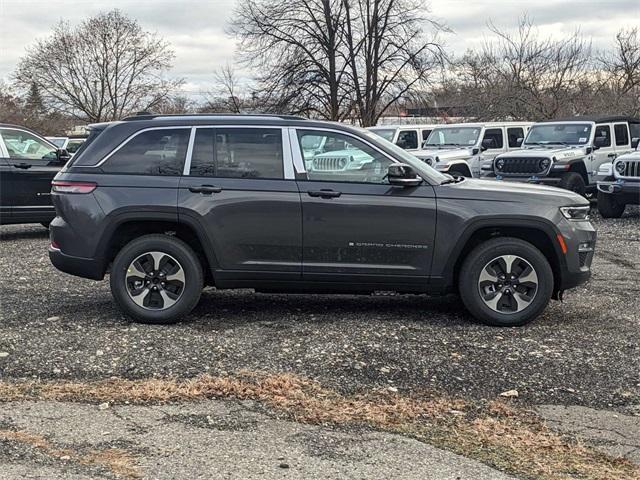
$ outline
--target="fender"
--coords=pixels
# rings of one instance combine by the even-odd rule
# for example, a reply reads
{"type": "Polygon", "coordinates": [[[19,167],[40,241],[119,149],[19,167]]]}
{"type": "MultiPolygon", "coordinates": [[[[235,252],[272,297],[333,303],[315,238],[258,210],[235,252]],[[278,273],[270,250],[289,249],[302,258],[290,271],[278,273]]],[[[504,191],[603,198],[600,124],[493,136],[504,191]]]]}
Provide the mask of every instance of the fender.
{"type": "Polygon", "coordinates": [[[541,218],[523,218],[520,216],[505,216],[500,218],[490,219],[481,219],[473,220],[466,226],[449,253],[442,269],[443,275],[440,277],[433,277],[433,283],[440,284],[446,290],[454,286],[454,274],[456,265],[462,260],[460,256],[465,246],[472,237],[481,229],[500,228],[514,228],[522,227],[535,229],[544,233],[553,246],[555,256],[560,267],[559,276],[566,265],[566,261],[556,238],[559,232],[555,226],[551,221],[541,218]]]}

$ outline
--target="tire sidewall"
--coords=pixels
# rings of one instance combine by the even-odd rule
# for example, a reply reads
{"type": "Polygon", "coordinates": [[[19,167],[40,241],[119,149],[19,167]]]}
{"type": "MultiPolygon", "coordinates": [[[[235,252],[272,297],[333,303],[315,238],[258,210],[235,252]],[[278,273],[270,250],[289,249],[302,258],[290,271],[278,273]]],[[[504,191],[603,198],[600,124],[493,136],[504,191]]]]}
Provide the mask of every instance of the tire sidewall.
{"type": "Polygon", "coordinates": [[[497,326],[517,326],[524,325],[538,316],[546,307],[551,297],[553,290],[553,273],[548,261],[536,247],[522,240],[511,238],[499,238],[484,243],[474,249],[467,257],[461,269],[459,285],[461,297],[468,310],[477,318],[487,324],[497,326]],[[495,311],[486,305],[481,297],[478,286],[479,275],[484,267],[492,260],[502,255],[516,255],[529,262],[536,272],[538,279],[538,289],[532,303],[521,312],[509,314],[503,314],[495,311]]]}
{"type": "Polygon", "coordinates": [[[560,186],[565,189],[571,191],[585,197],[586,189],[586,185],[584,180],[580,174],[575,172],[569,172],[564,174],[560,186]]]}
{"type": "Polygon", "coordinates": [[[620,218],[624,212],[626,205],[619,203],[616,198],[612,195],[608,194],[598,191],[597,199],[598,203],[598,210],[600,214],[603,218],[620,218]]]}
{"type": "Polygon", "coordinates": [[[181,317],[189,313],[198,302],[203,286],[203,279],[202,268],[195,254],[190,247],[179,239],[165,235],[149,235],[132,241],[119,252],[113,263],[110,278],[111,292],[116,302],[123,312],[138,321],[146,323],[174,323],[181,317]],[[145,309],[136,304],[130,297],[126,287],[126,272],[130,264],[138,257],[143,254],[152,251],[156,251],[168,254],[177,260],[182,267],[185,275],[185,286],[181,297],[176,303],[167,309],[162,311],[145,309]]]}

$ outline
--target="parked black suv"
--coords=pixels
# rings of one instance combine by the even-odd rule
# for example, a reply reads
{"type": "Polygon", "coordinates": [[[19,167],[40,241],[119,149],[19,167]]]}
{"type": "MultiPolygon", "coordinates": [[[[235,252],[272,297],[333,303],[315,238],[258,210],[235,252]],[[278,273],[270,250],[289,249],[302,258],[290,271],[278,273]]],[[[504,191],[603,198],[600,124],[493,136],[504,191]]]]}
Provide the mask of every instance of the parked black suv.
{"type": "Polygon", "coordinates": [[[50,259],[59,270],[100,281],[109,269],[112,294],[123,312],[142,322],[170,323],[187,314],[197,303],[204,284],[222,288],[252,288],[261,292],[337,292],[368,293],[379,291],[440,294],[457,291],[470,312],[480,320],[493,325],[521,325],[541,314],[550,298],[589,279],[596,234],[588,220],[589,202],[576,194],[556,188],[457,178],[439,173],[400,148],[367,131],[343,125],[283,116],[157,116],[147,115],[94,126],[83,150],[54,178],[52,192],[57,214],[51,225],[50,259]]]}
{"type": "Polygon", "coordinates": [[[55,211],[50,199],[51,181],[70,157],[66,150],[61,149],[28,128],[16,125],[0,124],[0,224],[41,223],[46,227],[54,217],[55,211]]]}

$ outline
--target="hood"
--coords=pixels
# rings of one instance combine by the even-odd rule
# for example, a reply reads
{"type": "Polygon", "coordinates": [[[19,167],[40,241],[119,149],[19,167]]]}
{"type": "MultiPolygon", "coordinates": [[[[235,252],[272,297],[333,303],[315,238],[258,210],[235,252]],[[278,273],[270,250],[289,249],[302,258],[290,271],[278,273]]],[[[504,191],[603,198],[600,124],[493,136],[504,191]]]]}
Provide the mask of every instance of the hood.
{"type": "Polygon", "coordinates": [[[425,149],[416,151],[416,152],[412,154],[420,158],[435,158],[436,156],[441,160],[445,161],[459,159],[467,159],[473,156],[472,150],[476,147],[461,147],[437,149],[425,149]]]}
{"type": "Polygon", "coordinates": [[[461,193],[470,194],[474,191],[473,195],[484,200],[489,200],[524,203],[527,204],[541,203],[554,204],[558,206],[589,205],[589,201],[583,197],[573,192],[555,187],[523,183],[476,179],[465,179],[464,181],[456,184],[450,184],[453,188],[461,193]]]}
{"type": "Polygon", "coordinates": [[[559,161],[582,157],[586,155],[586,151],[585,147],[581,147],[559,146],[560,147],[549,148],[539,147],[522,149],[498,155],[496,158],[505,157],[513,158],[542,157],[555,158],[559,161]]]}

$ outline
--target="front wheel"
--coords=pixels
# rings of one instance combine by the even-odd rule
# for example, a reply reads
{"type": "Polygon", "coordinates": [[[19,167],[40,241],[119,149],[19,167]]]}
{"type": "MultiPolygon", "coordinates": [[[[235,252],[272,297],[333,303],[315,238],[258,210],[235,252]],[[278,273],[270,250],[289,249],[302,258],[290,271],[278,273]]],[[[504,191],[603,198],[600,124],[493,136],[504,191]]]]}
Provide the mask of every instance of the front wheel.
{"type": "Polygon", "coordinates": [[[199,301],[203,285],[203,276],[202,267],[194,251],[182,240],[166,235],[144,235],[128,243],[117,255],[112,266],[110,280],[111,292],[117,304],[125,314],[142,323],[172,324],[189,313],[199,301]]]}
{"type": "Polygon", "coordinates": [[[462,265],[459,278],[459,289],[462,300],[466,307],[475,318],[489,325],[500,326],[521,326],[536,318],[546,307],[552,295],[554,282],[552,270],[545,256],[532,244],[516,238],[500,237],[482,243],[469,253],[462,265]]]}
{"type": "Polygon", "coordinates": [[[561,175],[561,179],[558,185],[561,188],[572,191],[582,196],[585,196],[586,189],[586,185],[583,177],[579,173],[573,172],[566,172],[561,175]]]}
{"type": "Polygon", "coordinates": [[[624,212],[626,205],[623,203],[618,202],[615,196],[610,194],[604,193],[598,190],[597,197],[597,204],[599,212],[603,218],[620,218],[624,212]]]}

